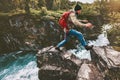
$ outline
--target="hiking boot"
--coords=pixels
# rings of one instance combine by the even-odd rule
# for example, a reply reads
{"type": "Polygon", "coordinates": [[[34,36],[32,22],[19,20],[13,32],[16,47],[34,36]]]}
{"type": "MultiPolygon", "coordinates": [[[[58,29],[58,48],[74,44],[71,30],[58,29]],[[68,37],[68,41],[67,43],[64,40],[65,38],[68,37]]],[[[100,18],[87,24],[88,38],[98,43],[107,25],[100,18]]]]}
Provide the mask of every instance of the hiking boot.
{"type": "Polygon", "coordinates": [[[85,48],[87,50],[89,50],[93,48],[93,45],[90,46],[86,45],[85,48]]]}
{"type": "Polygon", "coordinates": [[[54,48],[60,52],[62,52],[62,49],[61,51],[59,47],[56,47],[54,48]]]}

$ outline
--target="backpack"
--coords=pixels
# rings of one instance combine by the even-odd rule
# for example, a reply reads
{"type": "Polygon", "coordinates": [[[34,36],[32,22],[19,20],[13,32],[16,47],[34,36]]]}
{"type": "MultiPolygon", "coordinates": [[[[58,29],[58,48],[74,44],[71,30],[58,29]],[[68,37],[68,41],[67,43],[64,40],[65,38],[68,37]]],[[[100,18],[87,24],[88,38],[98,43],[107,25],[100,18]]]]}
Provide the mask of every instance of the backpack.
{"type": "Polygon", "coordinates": [[[68,28],[67,23],[68,25],[68,18],[71,12],[72,13],[74,11],[67,11],[69,12],[64,12],[60,18],[59,20],[59,24],[63,30],[63,28],[68,28]]]}

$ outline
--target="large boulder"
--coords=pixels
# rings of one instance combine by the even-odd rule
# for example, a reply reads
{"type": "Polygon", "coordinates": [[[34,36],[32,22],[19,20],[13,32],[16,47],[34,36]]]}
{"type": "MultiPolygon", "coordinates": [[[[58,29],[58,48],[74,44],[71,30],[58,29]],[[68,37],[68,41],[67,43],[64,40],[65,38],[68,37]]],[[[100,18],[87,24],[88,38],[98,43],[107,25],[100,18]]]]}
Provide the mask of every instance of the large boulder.
{"type": "Polygon", "coordinates": [[[103,78],[102,74],[98,71],[97,67],[90,63],[83,63],[81,66],[81,67],[78,72],[77,79],[78,80],[103,80],[103,78]]]}
{"type": "Polygon", "coordinates": [[[54,47],[52,46],[48,47],[47,47],[40,50],[39,51],[37,55],[37,62],[39,69],[39,73],[38,75],[40,80],[103,80],[103,76],[102,75],[98,70],[96,66],[94,66],[94,64],[90,61],[86,59],[80,59],[74,55],[70,52],[64,49],[63,48],[63,52],[60,52],[56,51],[54,47]]]}
{"type": "Polygon", "coordinates": [[[92,62],[94,62],[94,63],[104,76],[105,78],[105,80],[120,80],[120,52],[116,51],[110,46],[103,46],[101,47],[93,47],[92,51],[91,49],[92,58],[92,62]]]}

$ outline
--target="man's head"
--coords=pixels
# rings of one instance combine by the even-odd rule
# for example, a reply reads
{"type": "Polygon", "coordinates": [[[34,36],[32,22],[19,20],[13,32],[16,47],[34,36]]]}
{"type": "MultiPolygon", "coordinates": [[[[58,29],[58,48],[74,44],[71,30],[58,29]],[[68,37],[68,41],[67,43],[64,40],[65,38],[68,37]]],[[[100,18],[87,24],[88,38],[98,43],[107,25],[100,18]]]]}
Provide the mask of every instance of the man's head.
{"type": "Polygon", "coordinates": [[[80,14],[82,9],[80,5],[78,4],[77,3],[74,9],[74,11],[78,14],[80,14]]]}

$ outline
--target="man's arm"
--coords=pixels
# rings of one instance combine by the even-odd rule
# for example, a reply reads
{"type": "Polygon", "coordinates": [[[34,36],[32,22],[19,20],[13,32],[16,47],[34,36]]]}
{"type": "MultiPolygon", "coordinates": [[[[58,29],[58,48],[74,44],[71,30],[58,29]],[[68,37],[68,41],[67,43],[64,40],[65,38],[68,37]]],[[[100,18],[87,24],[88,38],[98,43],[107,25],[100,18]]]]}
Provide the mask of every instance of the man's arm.
{"type": "Polygon", "coordinates": [[[87,20],[80,20],[79,18],[79,22],[83,22],[87,23],[89,21],[87,20]]]}
{"type": "Polygon", "coordinates": [[[69,16],[70,20],[72,21],[74,25],[81,26],[83,27],[86,26],[83,22],[82,24],[81,21],[79,21],[76,17],[75,13],[71,13],[69,16]]]}
{"type": "Polygon", "coordinates": [[[69,16],[70,20],[74,23],[72,24],[82,27],[91,28],[93,26],[91,25],[93,24],[89,23],[84,24],[86,23],[81,23],[76,17],[75,13],[71,13],[69,16]]]}

